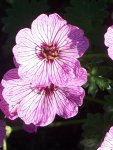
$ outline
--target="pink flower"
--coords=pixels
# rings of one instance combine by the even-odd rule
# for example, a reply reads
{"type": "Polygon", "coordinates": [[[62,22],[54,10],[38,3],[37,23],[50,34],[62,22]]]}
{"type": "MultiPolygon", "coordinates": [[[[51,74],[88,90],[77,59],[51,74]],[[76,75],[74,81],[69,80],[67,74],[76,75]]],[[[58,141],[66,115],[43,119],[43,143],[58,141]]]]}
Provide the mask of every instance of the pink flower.
{"type": "Polygon", "coordinates": [[[111,127],[109,131],[109,132],[106,133],[104,140],[101,145],[97,150],[113,150],[113,127],[111,127]]]}
{"type": "Polygon", "coordinates": [[[84,35],[83,31],[77,27],[67,24],[68,23],[57,14],[52,14],[48,16],[45,14],[43,14],[39,16],[32,22],[31,29],[27,28],[25,28],[19,31],[16,37],[16,44],[13,49],[13,52],[16,60],[19,65],[19,76],[25,80],[27,77],[33,84],[33,82],[37,84],[37,85],[46,86],[52,83],[56,85],[63,85],[67,82],[70,75],[69,72],[70,68],[73,68],[75,63],[76,59],[82,56],[88,47],[89,45],[88,40],[84,35]]]}
{"type": "Polygon", "coordinates": [[[51,123],[54,119],[56,115],[56,114],[66,119],[72,117],[74,117],[78,112],[78,107],[82,105],[85,93],[82,87],[80,86],[83,85],[87,80],[87,73],[85,69],[80,67],[80,64],[77,60],[74,70],[75,76],[73,76],[72,81],[74,81],[75,82],[71,82],[71,78],[70,80],[67,84],[67,86],[61,87],[58,86],[52,83],[51,83],[47,86],[32,85],[30,81],[19,78],[17,74],[16,75],[17,69],[13,69],[4,75],[4,77],[2,81],[2,85],[4,88],[2,94],[4,99],[11,108],[13,108],[14,107],[17,113],[17,116],[21,118],[25,123],[26,124],[33,124],[37,126],[45,126],[51,123]]]}
{"type": "MultiPolygon", "coordinates": [[[[15,118],[19,118],[18,117],[16,109],[17,106],[9,105],[4,99],[2,95],[2,93],[3,89],[4,89],[2,85],[0,83],[0,108],[2,111],[6,116],[8,118],[12,120],[17,119],[15,118]]],[[[7,84],[6,80],[7,81],[8,80],[20,78],[19,77],[17,73],[17,70],[16,69],[12,69],[12,70],[7,72],[4,77],[4,87],[6,83],[7,84]]]]}
{"type": "Polygon", "coordinates": [[[6,123],[2,120],[0,120],[0,149],[3,145],[3,140],[4,140],[6,135],[6,131],[5,126],[6,128],[6,123]]]}
{"type": "Polygon", "coordinates": [[[110,26],[104,36],[105,40],[105,44],[108,48],[108,53],[109,57],[113,60],[113,26],[111,26],[111,28],[110,26]]]}

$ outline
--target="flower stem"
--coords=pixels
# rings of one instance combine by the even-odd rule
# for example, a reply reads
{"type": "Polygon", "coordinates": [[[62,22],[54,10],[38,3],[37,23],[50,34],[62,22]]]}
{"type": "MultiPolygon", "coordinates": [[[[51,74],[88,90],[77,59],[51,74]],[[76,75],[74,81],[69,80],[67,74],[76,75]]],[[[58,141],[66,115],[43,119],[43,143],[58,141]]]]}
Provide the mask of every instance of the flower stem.
{"type": "Polygon", "coordinates": [[[7,150],[7,144],[6,137],[3,142],[3,150],[7,150]]]}

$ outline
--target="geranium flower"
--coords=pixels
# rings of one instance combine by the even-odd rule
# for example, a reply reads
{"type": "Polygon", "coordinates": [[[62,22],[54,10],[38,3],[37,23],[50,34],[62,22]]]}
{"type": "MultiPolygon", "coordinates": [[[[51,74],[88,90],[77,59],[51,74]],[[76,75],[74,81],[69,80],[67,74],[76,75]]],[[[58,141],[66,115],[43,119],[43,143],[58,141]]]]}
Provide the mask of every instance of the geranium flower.
{"type": "Polygon", "coordinates": [[[27,77],[33,84],[33,82],[37,84],[38,85],[44,86],[48,85],[52,83],[56,85],[63,85],[67,82],[70,75],[69,72],[70,68],[73,68],[75,63],[76,59],[82,56],[88,47],[89,45],[88,40],[84,35],[83,31],[77,27],[67,24],[66,20],[62,19],[58,14],[52,14],[48,16],[45,14],[43,14],[39,16],[32,22],[31,29],[27,28],[25,28],[19,31],[16,37],[16,44],[13,49],[13,52],[16,60],[19,65],[19,76],[25,80],[27,77]]]}
{"type": "Polygon", "coordinates": [[[101,145],[97,150],[113,150],[113,127],[111,127],[109,131],[109,132],[106,133],[104,140],[101,145]]]}
{"type": "Polygon", "coordinates": [[[6,135],[6,128],[5,130],[6,124],[4,120],[0,120],[0,148],[3,147],[3,140],[5,139],[6,135]]]}
{"type": "Polygon", "coordinates": [[[51,123],[54,119],[56,115],[56,114],[66,119],[75,116],[78,112],[78,107],[82,105],[85,93],[82,87],[80,86],[87,82],[87,73],[85,69],[80,67],[80,63],[77,61],[75,65],[74,71],[75,75],[71,80],[75,82],[68,81],[71,83],[67,83],[67,86],[61,87],[58,86],[52,83],[51,83],[47,86],[42,86],[36,85],[34,86],[30,81],[19,78],[17,74],[18,70],[17,69],[13,69],[9,71],[5,74],[3,79],[2,81],[2,85],[4,88],[2,94],[4,99],[10,107],[14,107],[17,113],[18,117],[20,117],[25,123],[26,124],[31,124],[31,123],[37,126],[45,126],[51,123]]]}
{"type": "Polygon", "coordinates": [[[113,60],[113,26],[111,26],[111,28],[110,26],[104,36],[105,40],[105,44],[108,48],[108,53],[109,57],[113,60]]]}

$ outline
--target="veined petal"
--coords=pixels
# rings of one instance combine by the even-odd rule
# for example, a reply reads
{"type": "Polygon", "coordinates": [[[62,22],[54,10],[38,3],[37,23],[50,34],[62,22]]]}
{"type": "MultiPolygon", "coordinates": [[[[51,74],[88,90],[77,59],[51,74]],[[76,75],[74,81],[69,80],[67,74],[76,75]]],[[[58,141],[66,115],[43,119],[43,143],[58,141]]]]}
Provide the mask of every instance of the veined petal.
{"type": "Polygon", "coordinates": [[[31,64],[21,65],[19,68],[18,72],[21,77],[22,78],[26,80],[29,79],[29,83],[30,81],[31,83],[36,85],[45,86],[49,84],[50,83],[48,75],[47,65],[45,60],[40,61],[40,59],[38,62],[38,58],[32,65],[32,61],[31,64]]]}
{"type": "Polygon", "coordinates": [[[66,88],[62,88],[62,90],[58,90],[55,92],[54,93],[54,98],[56,102],[57,110],[57,114],[62,117],[66,119],[72,117],[74,117],[78,112],[78,106],[81,106],[83,102],[84,94],[85,96],[84,90],[80,87],[75,87],[75,89],[66,88]]]}
{"type": "Polygon", "coordinates": [[[29,28],[25,28],[23,29],[22,29],[17,33],[16,38],[16,44],[20,45],[21,46],[25,46],[26,48],[27,51],[27,47],[32,48],[33,48],[37,45],[34,40],[33,36],[30,29],[29,28]]]}
{"type": "Polygon", "coordinates": [[[33,94],[30,93],[29,97],[27,96],[22,100],[18,109],[18,114],[21,119],[27,124],[33,123],[34,125],[41,126],[45,126],[51,123],[51,121],[52,123],[55,117],[56,113],[56,111],[55,106],[51,98],[51,95],[50,97],[42,95],[43,94],[39,95],[38,94],[34,92],[33,94]]]}
{"type": "Polygon", "coordinates": [[[48,24],[48,16],[45,14],[43,14],[39,16],[32,22],[31,29],[32,33],[35,40],[35,41],[40,40],[42,44],[43,43],[47,43],[48,45],[48,34],[47,36],[48,28],[47,30],[48,26],[47,28],[48,24]]]}
{"type": "Polygon", "coordinates": [[[4,99],[5,99],[7,103],[12,105],[18,107],[18,103],[22,100],[20,99],[23,98],[27,95],[33,90],[29,88],[28,84],[19,79],[14,79],[16,80],[8,80],[4,89],[3,90],[2,94],[4,99]],[[21,92],[21,96],[20,94],[21,92]]]}
{"type": "Polygon", "coordinates": [[[53,46],[57,41],[55,39],[57,36],[60,30],[67,24],[66,20],[62,19],[59,15],[55,13],[56,14],[50,14],[48,20],[48,33],[49,43],[53,43],[53,46]]]}
{"type": "Polygon", "coordinates": [[[55,60],[54,63],[50,64],[52,63],[50,63],[48,68],[51,68],[49,69],[48,70],[48,75],[49,73],[50,81],[56,85],[62,86],[66,85],[64,84],[67,83],[69,76],[69,71],[68,73],[69,67],[67,66],[63,63],[59,61],[55,60]]]}
{"type": "Polygon", "coordinates": [[[59,31],[57,36],[55,37],[58,38],[59,44],[58,43],[59,49],[59,51],[61,51],[68,56],[69,53],[73,54],[75,58],[78,58],[82,56],[88,48],[89,46],[89,42],[87,38],[85,37],[84,36],[84,32],[82,30],[75,26],[69,25],[67,25],[63,27],[62,30],[59,31]]]}
{"type": "Polygon", "coordinates": [[[51,44],[54,40],[54,39],[59,31],[66,23],[67,22],[63,19],[57,14],[52,14],[48,16],[45,14],[43,14],[39,16],[33,21],[31,28],[33,35],[36,40],[39,39],[41,39],[42,43],[51,44]]]}
{"type": "Polygon", "coordinates": [[[35,41],[33,37],[32,36],[31,30],[27,28],[26,28],[21,30],[17,33],[16,40],[16,44],[13,48],[13,52],[16,60],[18,62],[16,63],[22,64],[27,62],[25,61],[29,61],[31,60],[32,62],[32,58],[36,59],[34,58],[37,57],[35,53],[35,50],[37,46],[38,42],[38,39],[36,44],[35,41]]]}
{"type": "Polygon", "coordinates": [[[35,53],[35,46],[34,48],[30,47],[23,46],[17,45],[16,44],[13,48],[13,53],[14,51],[15,58],[17,62],[17,63],[22,64],[24,64],[32,62],[34,59],[36,62],[36,58],[38,61],[37,55],[35,53]]]}

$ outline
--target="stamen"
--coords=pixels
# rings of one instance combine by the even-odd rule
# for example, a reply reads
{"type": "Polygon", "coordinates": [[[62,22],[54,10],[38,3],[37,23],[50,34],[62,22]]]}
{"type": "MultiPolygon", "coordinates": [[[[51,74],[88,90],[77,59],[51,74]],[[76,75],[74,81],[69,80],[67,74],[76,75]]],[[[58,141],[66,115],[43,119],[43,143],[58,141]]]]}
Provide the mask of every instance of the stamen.
{"type": "Polygon", "coordinates": [[[54,59],[58,59],[59,55],[58,57],[59,52],[57,47],[55,44],[55,46],[48,44],[50,45],[44,44],[41,46],[41,52],[40,56],[44,58],[45,58],[46,61],[50,61],[48,60],[53,61],[54,59]]]}

